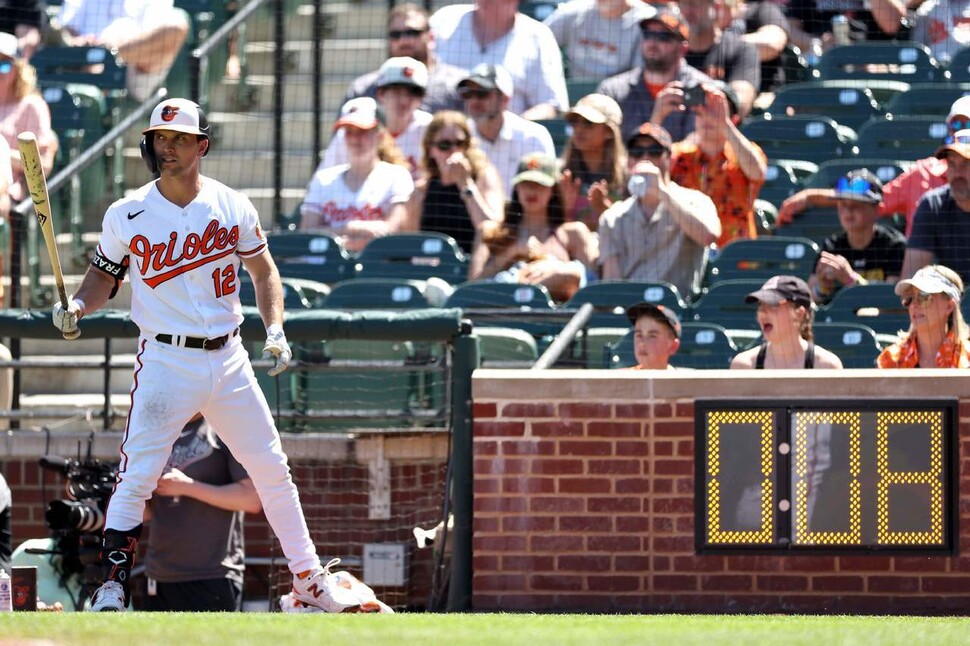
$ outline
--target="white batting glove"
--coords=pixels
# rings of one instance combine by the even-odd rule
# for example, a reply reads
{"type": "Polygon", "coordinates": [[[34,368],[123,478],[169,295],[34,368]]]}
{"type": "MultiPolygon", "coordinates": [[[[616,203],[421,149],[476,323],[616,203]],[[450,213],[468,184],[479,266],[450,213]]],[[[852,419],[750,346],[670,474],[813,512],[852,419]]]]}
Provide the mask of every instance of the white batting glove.
{"type": "Polygon", "coordinates": [[[73,296],[68,299],[68,308],[65,310],[60,300],[55,301],[52,311],[52,317],[53,325],[62,332],[64,339],[76,339],[80,334],[78,327],[78,321],[82,313],[84,305],[83,302],[73,298],[73,296]]]}
{"type": "Polygon", "coordinates": [[[281,325],[273,324],[267,330],[267,339],[263,349],[262,358],[265,359],[275,358],[275,365],[267,372],[271,376],[275,376],[283,372],[287,369],[292,357],[292,352],[286,339],[281,325]]]}

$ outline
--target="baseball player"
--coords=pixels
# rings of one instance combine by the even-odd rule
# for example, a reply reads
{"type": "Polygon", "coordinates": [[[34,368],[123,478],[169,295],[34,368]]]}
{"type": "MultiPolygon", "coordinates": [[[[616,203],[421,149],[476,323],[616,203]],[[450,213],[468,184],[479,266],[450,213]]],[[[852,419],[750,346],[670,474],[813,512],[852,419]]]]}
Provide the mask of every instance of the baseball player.
{"type": "Polygon", "coordinates": [[[329,612],[355,611],[361,603],[346,590],[333,585],[316,554],[275,425],[240,338],[240,260],[250,274],[267,334],[263,357],[276,359],[270,376],[285,371],[292,356],[283,331],[282,285],[252,204],[245,196],[200,173],[200,162],[210,149],[210,127],[202,108],[185,99],[167,99],[154,108],[141,145],[143,158],[158,178],[110,206],[104,217],[102,234],[92,263],[66,310],[59,304],[53,308],[53,324],[64,333],[74,331],[83,317],[107,304],[128,272],[132,288],[131,317],[140,329],[129,413],[122,445],[118,478],[107,511],[101,554],[106,580],[92,597],[91,611],[122,611],[129,601],[129,581],[146,500],[151,496],[181,429],[198,412],[203,413],[248,472],[293,573],[294,595],[301,601],[329,612]]]}

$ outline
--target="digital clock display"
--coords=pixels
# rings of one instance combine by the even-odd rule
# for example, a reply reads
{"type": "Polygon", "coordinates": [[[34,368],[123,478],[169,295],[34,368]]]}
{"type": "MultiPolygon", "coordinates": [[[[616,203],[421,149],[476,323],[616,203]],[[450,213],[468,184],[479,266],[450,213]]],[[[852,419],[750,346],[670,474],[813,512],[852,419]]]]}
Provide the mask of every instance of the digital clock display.
{"type": "Polygon", "coordinates": [[[887,401],[811,401],[783,404],[700,399],[695,403],[697,432],[696,533],[698,551],[808,551],[949,552],[954,550],[956,484],[955,445],[957,400],[887,401]]]}

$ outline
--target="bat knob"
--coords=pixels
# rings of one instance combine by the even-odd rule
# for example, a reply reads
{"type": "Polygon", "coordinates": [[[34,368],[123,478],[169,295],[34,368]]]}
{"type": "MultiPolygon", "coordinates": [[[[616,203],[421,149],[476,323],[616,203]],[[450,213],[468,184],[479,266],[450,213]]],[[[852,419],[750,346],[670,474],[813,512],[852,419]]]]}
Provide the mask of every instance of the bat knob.
{"type": "Polygon", "coordinates": [[[63,332],[63,338],[67,340],[73,340],[78,338],[81,334],[80,329],[76,329],[69,332],[63,332]]]}

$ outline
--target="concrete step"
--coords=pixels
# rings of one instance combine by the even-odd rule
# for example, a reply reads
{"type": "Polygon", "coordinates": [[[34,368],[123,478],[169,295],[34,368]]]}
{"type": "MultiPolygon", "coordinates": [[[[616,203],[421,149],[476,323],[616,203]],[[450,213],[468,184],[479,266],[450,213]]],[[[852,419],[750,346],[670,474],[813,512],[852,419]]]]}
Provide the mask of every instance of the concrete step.
{"type": "MultiPolygon", "coordinates": [[[[32,362],[49,363],[48,367],[25,368],[21,370],[21,392],[28,395],[52,394],[63,395],[101,392],[104,386],[104,374],[100,364],[103,362],[103,340],[99,339],[96,344],[100,346],[100,351],[95,354],[83,355],[67,355],[63,353],[48,355],[27,354],[22,352],[23,358],[32,362]],[[67,361],[85,366],[83,367],[63,367],[56,364],[67,361]]],[[[124,394],[129,392],[132,378],[132,370],[135,354],[117,354],[113,352],[113,363],[122,364],[110,371],[110,392],[114,394],[124,394]]],[[[66,350],[73,342],[60,341],[57,351],[66,350]]]]}
{"type": "MultiPolygon", "coordinates": [[[[217,150],[210,154],[203,160],[202,169],[203,174],[223,182],[232,187],[271,187],[273,183],[273,167],[272,152],[263,150],[246,150],[223,152],[217,150]]],[[[282,175],[284,188],[305,188],[316,165],[312,157],[311,151],[284,151],[282,175]]],[[[139,186],[149,180],[145,167],[136,149],[125,149],[125,185],[132,187],[139,186]]]]}
{"type": "MultiPolygon", "coordinates": [[[[335,2],[324,0],[322,4],[323,27],[327,37],[358,38],[381,38],[385,36],[387,16],[387,0],[371,0],[367,2],[335,2]]],[[[285,18],[284,28],[287,40],[310,40],[312,36],[313,5],[308,3],[297,8],[296,12],[288,14],[285,18]]],[[[248,40],[274,40],[275,20],[269,13],[259,12],[246,25],[246,35],[248,40]]]]}
{"type": "MultiPolygon", "coordinates": [[[[217,138],[212,152],[232,152],[257,149],[256,150],[273,151],[274,141],[273,114],[264,112],[252,113],[245,114],[233,113],[219,113],[212,118],[217,138]]],[[[312,148],[313,124],[313,113],[306,111],[288,111],[283,114],[282,132],[283,138],[283,149],[290,152],[301,151],[311,152],[312,148]]],[[[322,118],[322,146],[325,147],[329,140],[334,118],[328,113],[322,118]]]]}
{"type": "MultiPolygon", "coordinates": [[[[378,68],[388,55],[384,39],[376,38],[355,38],[324,41],[321,50],[322,67],[329,74],[341,74],[358,75],[378,68]]],[[[251,41],[246,43],[245,50],[251,74],[273,75],[275,43],[271,41],[251,41]]],[[[308,41],[286,41],[283,45],[287,71],[299,74],[310,74],[312,70],[312,43],[308,41]]]]}
{"type": "MultiPolygon", "coordinates": [[[[273,108],[273,95],[276,79],[271,75],[259,75],[253,74],[247,78],[247,95],[253,99],[242,106],[239,97],[239,81],[225,80],[210,92],[210,112],[239,112],[241,107],[246,111],[271,112],[273,108]]],[[[294,74],[287,75],[284,81],[284,91],[283,102],[285,110],[311,110],[313,105],[313,93],[316,87],[310,74],[294,74]]],[[[327,70],[321,83],[322,89],[321,100],[326,115],[337,115],[348,87],[357,74],[334,74],[327,70]]]]}
{"type": "MultiPolygon", "coordinates": [[[[22,394],[20,401],[20,409],[31,416],[22,419],[20,423],[21,428],[37,428],[46,427],[60,432],[81,431],[79,432],[100,431],[103,427],[101,415],[104,408],[104,397],[98,394],[40,394],[36,395],[22,394]]],[[[112,394],[110,398],[111,422],[108,430],[117,431],[124,430],[131,399],[127,393],[112,394]]]]}
{"type": "MultiPolygon", "coordinates": [[[[273,206],[273,188],[244,188],[240,190],[252,201],[260,216],[261,225],[265,231],[271,231],[275,224],[272,220],[273,206]]],[[[305,192],[305,187],[285,189],[282,190],[281,200],[283,213],[293,213],[302,202],[305,192]]]]}

